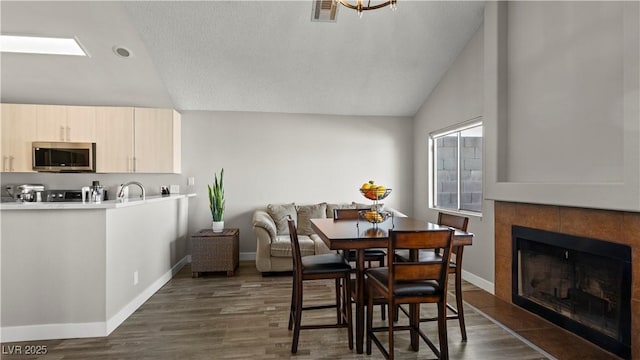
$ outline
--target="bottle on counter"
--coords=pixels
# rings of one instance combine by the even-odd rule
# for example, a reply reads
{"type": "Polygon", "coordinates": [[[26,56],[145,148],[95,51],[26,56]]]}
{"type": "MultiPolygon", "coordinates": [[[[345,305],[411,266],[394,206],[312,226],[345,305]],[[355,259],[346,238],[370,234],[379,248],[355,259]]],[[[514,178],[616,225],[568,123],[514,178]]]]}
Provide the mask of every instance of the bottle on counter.
{"type": "Polygon", "coordinates": [[[93,181],[91,189],[91,202],[97,203],[101,203],[103,199],[104,194],[104,190],[103,186],[99,184],[99,181],[93,181]]]}

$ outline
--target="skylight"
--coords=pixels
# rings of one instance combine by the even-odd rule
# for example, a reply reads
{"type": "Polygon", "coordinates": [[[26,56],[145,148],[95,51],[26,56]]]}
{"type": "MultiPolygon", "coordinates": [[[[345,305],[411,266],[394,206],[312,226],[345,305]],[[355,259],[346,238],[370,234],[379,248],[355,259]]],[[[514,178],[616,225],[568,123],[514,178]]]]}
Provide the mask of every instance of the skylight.
{"type": "Polygon", "coordinates": [[[66,55],[81,56],[88,56],[80,46],[76,39],[72,38],[60,38],[38,37],[24,36],[4,35],[0,35],[0,52],[20,53],[41,54],[66,55]]]}

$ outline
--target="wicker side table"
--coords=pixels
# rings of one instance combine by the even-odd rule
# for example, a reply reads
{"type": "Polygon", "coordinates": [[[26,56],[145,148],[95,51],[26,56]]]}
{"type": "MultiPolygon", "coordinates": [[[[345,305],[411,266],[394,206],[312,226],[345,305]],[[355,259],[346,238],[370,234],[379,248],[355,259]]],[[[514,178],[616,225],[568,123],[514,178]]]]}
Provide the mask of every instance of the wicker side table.
{"type": "Polygon", "coordinates": [[[191,265],[192,269],[192,277],[198,277],[200,272],[209,272],[226,271],[228,276],[233,276],[235,271],[239,264],[239,229],[235,228],[224,229],[223,232],[215,233],[210,229],[204,229],[199,231],[191,236],[192,261],[191,265]]]}

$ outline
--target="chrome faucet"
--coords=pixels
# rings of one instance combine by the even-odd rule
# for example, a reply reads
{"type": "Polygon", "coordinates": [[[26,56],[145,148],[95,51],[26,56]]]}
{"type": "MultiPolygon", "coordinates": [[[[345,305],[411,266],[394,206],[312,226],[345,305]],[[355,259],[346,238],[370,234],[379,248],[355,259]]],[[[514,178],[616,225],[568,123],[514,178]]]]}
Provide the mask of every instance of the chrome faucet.
{"type": "Polygon", "coordinates": [[[145,189],[143,185],[139,182],[135,181],[130,181],[128,182],[127,182],[122,185],[117,197],[120,200],[124,200],[125,194],[125,189],[130,185],[137,185],[141,190],[141,199],[145,201],[145,189]]]}

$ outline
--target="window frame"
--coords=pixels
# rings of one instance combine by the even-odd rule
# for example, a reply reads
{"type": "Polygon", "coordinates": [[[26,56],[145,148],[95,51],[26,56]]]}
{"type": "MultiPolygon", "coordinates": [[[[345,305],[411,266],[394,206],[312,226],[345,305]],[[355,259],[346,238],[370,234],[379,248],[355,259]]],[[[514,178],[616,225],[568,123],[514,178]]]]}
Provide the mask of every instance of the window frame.
{"type": "Polygon", "coordinates": [[[484,208],[484,168],[485,164],[484,159],[484,125],[481,116],[450,126],[434,131],[429,133],[428,142],[428,209],[455,214],[459,214],[467,216],[482,217],[484,208]],[[461,209],[461,170],[460,172],[462,158],[461,153],[461,148],[460,133],[464,131],[479,126],[482,128],[482,146],[483,150],[482,163],[482,191],[481,210],[477,211],[461,209]],[[458,133],[457,162],[457,208],[455,209],[437,206],[435,197],[437,193],[435,177],[436,175],[436,153],[435,144],[437,139],[454,133],[458,133]]]}

